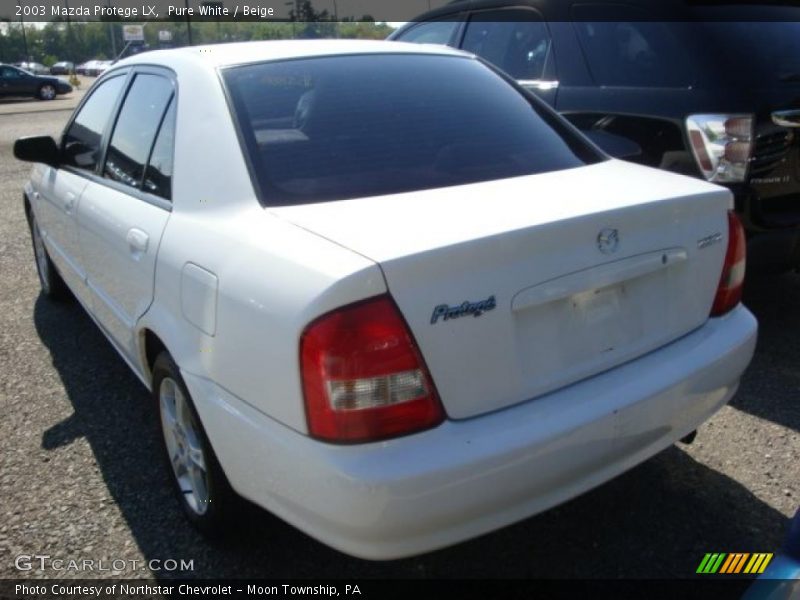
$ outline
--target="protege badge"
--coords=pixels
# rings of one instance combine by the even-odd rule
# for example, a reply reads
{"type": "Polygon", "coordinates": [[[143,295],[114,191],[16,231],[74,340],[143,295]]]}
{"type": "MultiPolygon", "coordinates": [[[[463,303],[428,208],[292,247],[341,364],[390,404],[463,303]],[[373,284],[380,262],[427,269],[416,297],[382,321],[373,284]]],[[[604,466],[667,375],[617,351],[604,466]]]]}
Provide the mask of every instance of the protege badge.
{"type": "Polygon", "coordinates": [[[496,305],[495,295],[493,295],[485,300],[477,302],[472,302],[466,301],[459,305],[455,306],[449,306],[445,304],[438,305],[434,308],[431,319],[431,324],[436,324],[440,317],[445,321],[469,315],[476,317],[480,316],[485,312],[495,309],[496,305]]]}

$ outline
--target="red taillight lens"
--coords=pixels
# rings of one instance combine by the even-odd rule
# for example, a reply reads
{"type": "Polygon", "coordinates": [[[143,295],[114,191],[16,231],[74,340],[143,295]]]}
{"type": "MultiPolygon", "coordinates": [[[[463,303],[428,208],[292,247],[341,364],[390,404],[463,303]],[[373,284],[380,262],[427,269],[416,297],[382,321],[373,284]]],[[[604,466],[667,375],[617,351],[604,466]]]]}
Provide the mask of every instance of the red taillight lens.
{"type": "Polygon", "coordinates": [[[738,217],[732,212],[728,213],[729,232],[728,245],[721,277],[712,308],[710,316],[719,316],[728,312],[738,305],[741,299],[745,275],[746,255],[746,241],[744,229],[738,217]]]}
{"type": "Polygon", "coordinates": [[[391,298],[385,295],[344,307],[327,314],[312,322],[303,333],[300,344],[301,371],[309,431],[311,435],[324,440],[338,442],[365,442],[403,435],[435,426],[443,420],[444,413],[426,366],[405,321],[391,298]]]}

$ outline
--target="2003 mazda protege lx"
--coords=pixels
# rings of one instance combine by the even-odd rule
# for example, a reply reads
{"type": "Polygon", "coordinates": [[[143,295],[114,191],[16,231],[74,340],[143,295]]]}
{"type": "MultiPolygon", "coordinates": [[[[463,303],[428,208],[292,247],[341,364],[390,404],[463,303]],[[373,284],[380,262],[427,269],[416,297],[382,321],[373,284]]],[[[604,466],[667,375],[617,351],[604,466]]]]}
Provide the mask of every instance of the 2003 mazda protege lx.
{"type": "Polygon", "coordinates": [[[183,509],[201,530],[218,530],[240,494],[331,546],[361,557],[384,559],[415,554],[470,538],[545,510],[618,475],[687,435],[731,398],[755,348],[756,320],[739,302],[744,270],[744,239],[727,190],[705,182],[610,159],[534,97],[478,59],[456,50],[390,42],[305,41],[252,43],[153,52],[121,62],[97,81],[69,122],[59,143],[44,137],[17,140],[16,157],[36,163],[24,194],[43,293],[57,297],[70,289],[152,393],[158,407],[165,446],[183,509]]]}

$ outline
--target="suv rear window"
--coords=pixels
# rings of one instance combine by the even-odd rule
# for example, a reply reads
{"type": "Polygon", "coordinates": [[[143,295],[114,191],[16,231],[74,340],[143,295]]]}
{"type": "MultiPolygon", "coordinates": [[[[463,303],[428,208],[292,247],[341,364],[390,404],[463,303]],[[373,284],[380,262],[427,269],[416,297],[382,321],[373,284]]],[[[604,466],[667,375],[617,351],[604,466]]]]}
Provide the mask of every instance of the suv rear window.
{"type": "MultiPolygon", "coordinates": [[[[693,29],[693,40],[702,39],[704,44],[715,49],[710,59],[714,60],[713,71],[726,83],[738,85],[761,85],[778,86],[789,83],[800,84],[800,24],[797,20],[784,22],[772,21],[744,21],[746,14],[739,13],[735,16],[744,20],[738,22],[705,22],[685,24],[686,28],[693,29]]],[[[703,15],[710,19],[714,11],[706,11],[703,15]]],[[[800,18],[800,11],[795,11],[794,19],[800,18]]],[[[772,12],[764,11],[766,15],[772,16],[772,12]]]]}
{"type": "Polygon", "coordinates": [[[265,204],[292,204],[390,194],[567,169],[603,159],[566,128],[558,118],[479,61],[464,57],[415,54],[387,54],[326,57],[265,63],[228,68],[223,73],[254,176],[265,204]]]}
{"type": "Polygon", "coordinates": [[[618,5],[587,4],[572,6],[572,17],[577,20],[572,24],[577,31],[582,50],[595,83],[601,86],[632,87],[689,87],[695,79],[689,54],[683,48],[683,43],[672,27],[673,23],[649,21],[647,12],[637,8],[618,5]]]}

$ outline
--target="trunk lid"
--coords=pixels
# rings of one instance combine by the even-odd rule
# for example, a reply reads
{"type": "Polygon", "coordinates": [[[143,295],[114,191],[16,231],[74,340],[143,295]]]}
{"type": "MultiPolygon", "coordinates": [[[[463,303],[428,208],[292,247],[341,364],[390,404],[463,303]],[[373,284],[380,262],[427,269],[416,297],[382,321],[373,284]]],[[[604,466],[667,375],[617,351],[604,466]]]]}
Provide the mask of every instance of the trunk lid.
{"type": "Polygon", "coordinates": [[[269,209],[275,214],[379,263],[388,287],[415,336],[450,418],[467,418],[522,402],[611,368],[664,345],[706,322],[721,273],[727,242],[727,210],[731,205],[730,191],[701,181],[614,160],[570,170],[398,195],[269,209]]]}

